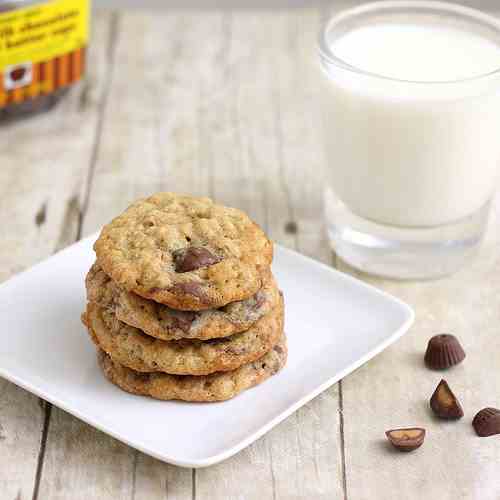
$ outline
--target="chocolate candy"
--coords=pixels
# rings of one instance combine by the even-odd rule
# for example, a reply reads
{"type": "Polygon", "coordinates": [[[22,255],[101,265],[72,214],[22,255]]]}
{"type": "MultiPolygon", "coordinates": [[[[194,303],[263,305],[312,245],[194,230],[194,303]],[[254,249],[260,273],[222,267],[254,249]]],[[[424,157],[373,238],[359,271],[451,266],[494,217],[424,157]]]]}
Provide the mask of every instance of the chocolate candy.
{"type": "Polygon", "coordinates": [[[182,273],[192,271],[204,267],[210,266],[220,262],[222,258],[214,254],[207,249],[202,247],[188,247],[188,248],[176,251],[174,255],[175,267],[175,272],[182,273]]]}
{"type": "Polygon", "coordinates": [[[420,447],[424,441],[426,433],[425,429],[421,428],[401,428],[399,429],[393,429],[386,431],[386,435],[391,444],[398,450],[406,452],[412,451],[420,447]]]}
{"type": "Polygon", "coordinates": [[[444,419],[459,419],[463,417],[464,413],[462,408],[458,400],[450,388],[447,382],[443,379],[442,379],[436,388],[430,400],[430,406],[435,415],[444,419]]]}
{"type": "Polygon", "coordinates": [[[472,422],[473,427],[479,437],[485,437],[500,434],[500,410],[494,408],[488,407],[479,411],[475,416],[472,422]]]}
{"type": "Polygon", "coordinates": [[[457,338],[450,334],[441,334],[432,337],[429,341],[425,355],[425,363],[429,368],[437,370],[443,370],[462,362],[466,355],[457,338]]]}
{"type": "Polygon", "coordinates": [[[185,333],[189,331],[191,327],[194,320],[196,319],[197,315],[195,312],[189,311],[180,311],[171,309],[170,313],[172,320],[172,325],[180,329],[185,333]]]}
{"type": "Polygon", "coordinates": [[[169,289],[176,293],[187,294],[192,295],[196,297],[203,303],[206,298],[206,294],[204,289],[203,284],[196,282],[186,282],[184,283],[178,283],[169,289]]]}

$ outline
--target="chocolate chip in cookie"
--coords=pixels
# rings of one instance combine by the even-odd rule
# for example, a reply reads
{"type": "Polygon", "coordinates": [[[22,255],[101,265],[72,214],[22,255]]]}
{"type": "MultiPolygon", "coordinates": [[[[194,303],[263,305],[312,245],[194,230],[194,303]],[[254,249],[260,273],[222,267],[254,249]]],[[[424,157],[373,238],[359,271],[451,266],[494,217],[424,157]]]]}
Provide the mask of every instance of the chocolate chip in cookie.
{"type": "Polygon", "coordinates": [[[252,309],[255,311],[259,310],[264,304],[266,299],[266,295],[261,291],[263,290],[259,290],[254,296],[255,303],[254,304],[252,309]]]}
{"type": "Polygon", "coordinates": [[[196,270],[203,267],[207,267],[218,263],[222,261],[222,258],[216,255],[204,247],[190,247],[178,250],[173,254],[175,265],[175,272],[182,273],[196,270]]]}
{"type": "Polygon", "coordinates": [[[179,311],[170,309],[170,312],[172,319],[173,326],[182,330],[182,331],[187,333],[190,329],[194,320],[198,317],[196,312],[186,311],[179,311]]]}

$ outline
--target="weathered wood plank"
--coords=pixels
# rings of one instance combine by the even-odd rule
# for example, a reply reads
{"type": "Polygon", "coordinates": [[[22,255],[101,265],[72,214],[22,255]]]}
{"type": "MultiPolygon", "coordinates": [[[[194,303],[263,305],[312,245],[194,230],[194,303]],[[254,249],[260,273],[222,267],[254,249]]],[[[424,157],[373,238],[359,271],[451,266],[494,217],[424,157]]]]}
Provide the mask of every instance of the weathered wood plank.
{"type": "Polygon", "coordinates": [[[35,482],[37,466],[37,459],[39,450],[44,418],[43,411],[38,402],[37,398],[8,382],[0,379],[0,478],[1,497],[6,499],[23,498],[30,496],[35,482]]]}
{"type": "Polygon", "coordinates": [[[127,446],[87,425],[54,406],[50,422],[38,498],[43,499],[70,499],[132,498],[134,470],[134,454],[127,446]]]}
{"type": "MultiPolygon", "coordinates": [[[[420,499],[438,497],[442,499],[468,498],[486,500],[496,500],[500,497],[499,454],[497,439],[479,439],[472,430],[471,421],[476,412],[486,406],[500,407],[500,377],[498,373],[500,308],[498,289],[500,263],[499,250],[500,199],[497,199],[486,242],[477,258],[457,274],[439,281],[415,283],[387,281],[361,276],[365,280],[405,300],[416,309],[416,323],[410,332],[393,346],[344,380],[343,387],[347,473],[347,489],[349,498],[420,499]],[[460,365],[443,373],[430,371],[422,362],[428,339],[441,332],[451,332],[458,336],[467,352],[467,359],[460,365]],[[457,422],[444,422],[434,418],[429,408],[429,399],[441,377],[446,379],[464,407],[465,417],[457,422]],[[423,447],[410,455],[402,455],[390,449],[385,441],[384,431],[390,428],[413,425],[426,427],[428,434],[423,447]]],[[[344,264],[345,270],[358,274],[344,264]]]]}
{"type": "MultiPolygon", "coordinates": [[[[0,136],[0,148],[2,156],[2,167],[0,171],[0,224],[4,229],[0,257],[2,264],[0,275],[2,280],[48,256],[56,250],[74,241],[78,231],[79,210],[84,194],[81,188],[86,182],[86,177],[95,139],[95,126],[99,110],[97,104],[101,91],[99,74],[102,69],[99,59],[94,58],[94,65],[90,67],[90,78],[87,84],[81,85],[55,109],[46,114],[3,127],[0,136]]],[[[49,405],[41,405],[38,399],[4,380],[0,380],[0,424],[2,429],[0,441],[0,497],[8,499],[30,498],[37,485],[37,469],[43,457],[41,444],[43,427],[48,420],[49,405]]],[[[95,31],[95,38],[99,43],[106,34],[104,25],[95,31]]]]}
{"type": "MultiPolygon", "coordinates": [[[[217,56],[219,14],[198,15],[191,13],[158,16],[138,13],[121,17],[110,90],[104,116],[88,208],[84,218],[83,233],[88,235],[125,208],[133,200],[162,189],[209,194],[209,170],[205,166],[205,158],[199,144],[199,97],[205,84],[210,83],[216,68],[213,59],[217,56]],[[201,48],[198,40],[206,40],[201,48]]],[[[185,499],[193,496],[192,471],[167,465],[125,446],[63,413],[56,410],[61,415],[58,421],[54,419],[47,444],[47,459],[44,469],[44,483],[49,499],[56,495],[51,487],[58,477],[62,487],[55,498],[66,498],[78,491],[79,498],[104,498],[185,499]],[[84,432],[86,437],[77,449],[70,447],[75,438],[84,432]],[[110,460],[115,465],[106,467],[110,460]]]]}
{"type": "MultiPolygon", "coordinates": [[[[219,93],[214,93],[205,134],[215,145],[211,147],[212,163],[215,167],[214,194],[218,200],[244,208],[264,226],[274,240],[328,262],[330,251],[321,239],[321,221],[318,216],[324,159],[318,146],[321,130],[314,122],[315,105],[313,81],[302,78],[308,71],[309,49],[316,33],[319,17],[315,10],[308,9],[299,12],[279,13],[233,13],[223,27],[230,41],[222,52],[225,58],[217,87],[219,93]]],[[[333,388],[288,419],[265,437],[225,463],[196,472],[196,493],[201,498],[340,498],[342,494],[342,480],[337,389],[333,388]]]]}
{"type": "MultiPolygon", "coordinates": [[[[132,496],[134,484],[134,471],[137,461],[133,452],[125,445],[99,432],[57,408],[53,408],[48,427],[44,453],[44,461],[40,469],[40,482],[36,494],[37,498],[63,499],[70,498],[121,498],[125,495],[132,496]]],[[[96,18],[90,62],[89,66],[92,70],[89,80],[91,94],[87,91],[84,95],[84,102],[101,113],[101,119],[95,119],[87,125],[92,131],[92,145],[80,159],[85,165],[85,174],[90,177],[74,177],[81,189],[80,199],[73,197],[69,200],[67,212],[64,219],[62,231],[65,236],[65,241],[61,241],[59,245],[67,244],[76,238],[81,231],[81,220],[85,213],[87,206],[88,189],[91,184],[96,158],[99,148],[103,119],[102,112],[106,107],[110,87],[109,78],[113,64],[114,48],[118,25],[116,15],[109,13],[100,13],[96,18]],[[75,220],[75,228],[69,232],[68,223],[75,220]]]]}
{"type": "MultiPolygon", "coordinates": [[[[224,35],[219,48],[218,70],[210,86],[205,90],[201,104],[202,113],[200,121],[202,145],[210,165],[211,175],[211,194],[221,202],[244,209],[259,223],[267,229],[275,223],[268,220],[267,203],[275,194],[280,197],[280,211],[275,214],[278,222],[282,213],[289,219],[286,195],[276,182],[266,184],[265,180],[273,178],[277,163],[277,154],[275,142],[275,124],[266,87],[269,69],[261,37],[266,22],[255,13],[242,17],[235,13],[229,13],[222,17],[219,29],[224,35]]],[[[198,498],[256,498],[272,498],[275,494],[275,486],[272,452],[274,446],[268,436],[224,463],[207,469],[196,471],[196,494],[198,498]]]]}
{"type": "MultiPolygon", "coordinates": [[[[290,205],[297,228],[296,239],[296,250],[326,263],[332,263],[332,254],[324,233],[322,217],[322,191],[328,165],[324,147],[321,123],[321,96],[318,92],[318,79],[320,75],[314,53],[317,33],[322,22],[322,10],[309,9],[297,15],[285,16],[285,34],[278,43],[276,52],[278,87],[275,95],[276,103],[276,114],[279,118],[282,176],[290,197],[290,205]]],[[[344,498],[342,414],[339,386],[334,386],[305,407],[295,414],[297,439],[300,447],[295,452],[283,455],[289,465],[294,464],[293,468],[281,476],[282,484],[288,486],[282,490],[281,498],[344,498]],[[296,477],[296,485],[290,485],[290,477],[296,477]]]]}

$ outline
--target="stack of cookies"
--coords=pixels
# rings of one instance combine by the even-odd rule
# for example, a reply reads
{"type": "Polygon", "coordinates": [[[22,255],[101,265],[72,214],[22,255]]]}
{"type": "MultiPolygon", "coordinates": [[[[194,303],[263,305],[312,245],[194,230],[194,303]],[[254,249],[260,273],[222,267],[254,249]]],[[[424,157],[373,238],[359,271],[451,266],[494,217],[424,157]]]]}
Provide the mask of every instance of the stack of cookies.
{"type": "Polygon", "coordinates": [[[286,341],[283,330],[284,316],[283,298],[270,270],[273,252],[272,244],[261,229],[242,211],[215,204],[209,199],[166,193],[161,193],[137,202],[104,228],[94,246],[97,258],[86,278],[88,305],[82,317],[92,339],[97,346],[99,363],[106,377],[114,384],[129,392],[165,400],[206,401],[226,400],[268,378],[284,366],[287,355],[286,341]]]}

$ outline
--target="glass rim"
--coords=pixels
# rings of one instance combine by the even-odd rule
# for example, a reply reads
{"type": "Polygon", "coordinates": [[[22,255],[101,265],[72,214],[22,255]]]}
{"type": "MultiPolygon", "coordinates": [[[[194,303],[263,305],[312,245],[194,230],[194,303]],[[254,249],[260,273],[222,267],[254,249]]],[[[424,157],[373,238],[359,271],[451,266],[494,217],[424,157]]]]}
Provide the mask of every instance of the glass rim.
{"type": "Polygon", "coordinates": [[[500,74],[500,65],[495,69],[486,73],[465,78],[450,80],[429,81],[401,79],[365,70],[349,63],[337,56],[331,48],[328,42],[328,35],[335,25],[339,25],[348,19],[352,19],[358,16],[395,8],[400,9],[433,10],[453,14],[458,14],[468,18],[472,21],[480,22],[488,25],[498,31],[500,36],[500,20],[494,16],[477,9],[447,2],[428,0],[383,0],[375,1],[342,11],[332,16],[323,24],[318,37],[318,48],[321,61],[362,76],[398,83],[422,85],[445,85],[465,83],[486,80],[500,74]]]}

